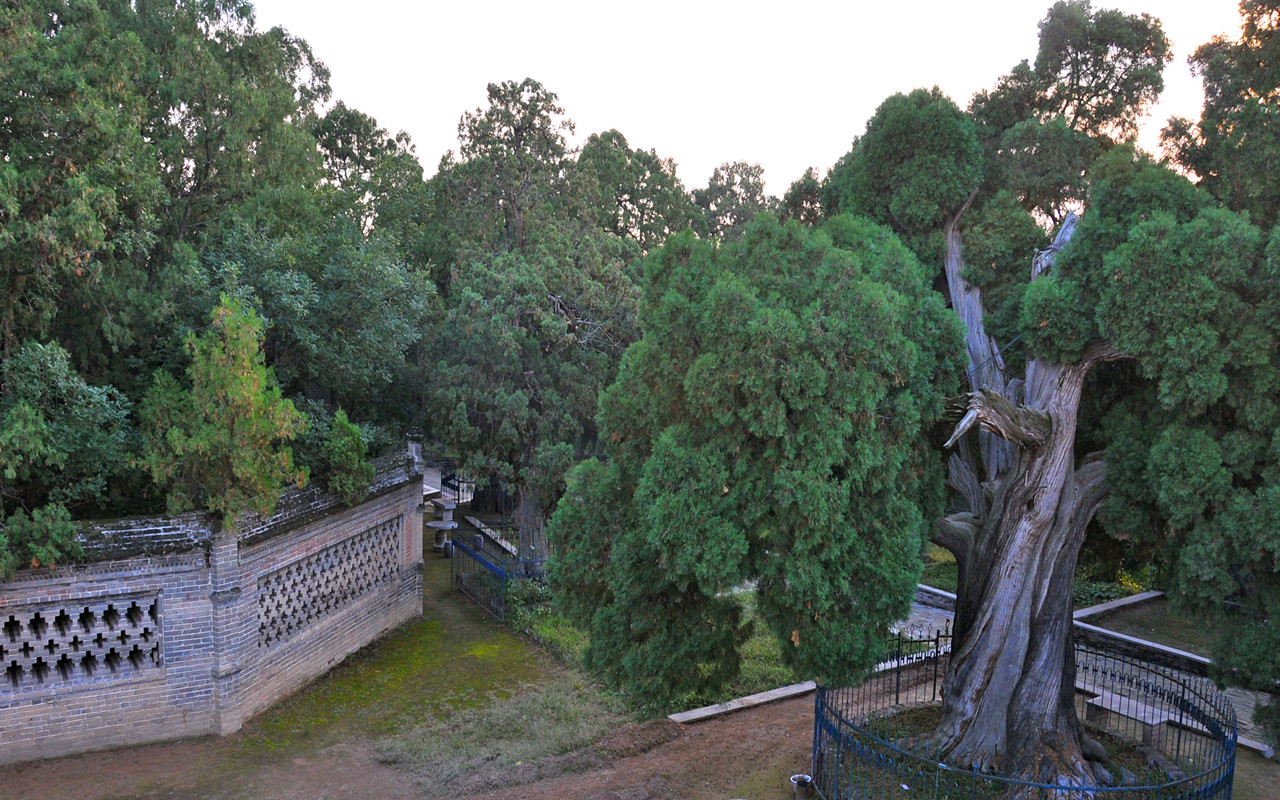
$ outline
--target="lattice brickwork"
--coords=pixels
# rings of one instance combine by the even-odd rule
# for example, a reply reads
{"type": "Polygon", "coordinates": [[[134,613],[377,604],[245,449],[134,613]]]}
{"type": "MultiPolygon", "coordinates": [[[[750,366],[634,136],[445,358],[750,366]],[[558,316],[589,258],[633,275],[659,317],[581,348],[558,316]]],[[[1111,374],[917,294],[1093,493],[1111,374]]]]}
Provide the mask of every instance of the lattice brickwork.
{"type": "Polygon", "coordinates": [[[0,612],[0,663],[5,667],[5,677],[0,683],[0,692],[13,691],[44,684],[81,682],[98,675],[142,673],[159,667],[162,662],[161,635],[158,597],[106,598],[89,604],[0,612]]]}
{"type": "Polygon", "coordinates": [[[258,647],[268,647],[287,640],[293,635],[369,592],[396,579],[399,565],[400,533],[403,528],[403,517],[397,517],[360,533],[259,579],[258,647]]]}

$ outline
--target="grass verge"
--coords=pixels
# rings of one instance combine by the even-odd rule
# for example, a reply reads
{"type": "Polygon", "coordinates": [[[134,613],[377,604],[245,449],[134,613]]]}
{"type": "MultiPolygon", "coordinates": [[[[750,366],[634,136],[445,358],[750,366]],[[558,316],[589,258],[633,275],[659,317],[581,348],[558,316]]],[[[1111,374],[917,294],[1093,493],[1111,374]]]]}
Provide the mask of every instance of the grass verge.
{"type": "Polygon", "coordinates": [[[554,756],[570,753],[602,739],[611,729],[628,721],[622,705],[581,678],[570,676],[538,686],[525,688],[513,695],[476,708],[465,709],[441,719],[434,720],[386,740],[377,747],[380,760],[406,770],[428,797],[454,796],[461,784],[474,784],[476,780],[554,756]]]}
{"type": "MultiPolygon", "coordinates": [[[[736,595],[744,606],[744,616],[754,621],[753,633],[740,649],[741,667],[737,678],[719,689],[690,693],[680,698],[669,707],[658,708],[632,703],[632,710],[644,716],[660,716],[673,711],[681,711],[714,704],[796,683],[805,680],[783,662],[781,645],[757,612],[754,593],[743,592],[736,595]]],[[[549,603],[533,606],[524,595],[531,590],[522,590],[509,617],[510,626],[531,638],[570,667],[580,668],[589,643],[587,634],[553,611],[549,603]]]]}
{"type": "Polygon", "coordinates": [[[755,592],[740,592],[736,596],[742,604],[744,617],[754,622],[752,634],[740,649],[741,663],[738,677],[719,689],[695,692],[684,696],[677,701],[671,711],[682,711],[716,704],[804,681],[805,677],[800,676],[782,660],[782,645],[757,610],[755,592]]]}

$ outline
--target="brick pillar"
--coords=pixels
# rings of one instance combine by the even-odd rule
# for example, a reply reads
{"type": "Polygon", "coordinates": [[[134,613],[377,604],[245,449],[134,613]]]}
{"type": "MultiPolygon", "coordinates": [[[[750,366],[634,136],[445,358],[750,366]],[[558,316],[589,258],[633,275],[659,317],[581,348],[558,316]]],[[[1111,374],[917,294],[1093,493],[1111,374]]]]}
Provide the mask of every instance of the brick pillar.
{"type": "Polygon", "coordinates": [[[405,533],[407,541],[406,563],[421,572],[423,561],[423,543],[424,535],[422,505],[419,492],[409,497],[406,507],[406,529],[405,533]]]}
{"type": "Polygon", "coordinates": [[[211,577],[211,620],[210,629],[213,658],[212,675],[215,730],[220,735],[226,735],[239,730],[243,723],[243,694],[241,688],[243,615],[240,601],[243,595],[238,540],[233,525],[224,523],[213,539],[210,555],[211,577]]]}

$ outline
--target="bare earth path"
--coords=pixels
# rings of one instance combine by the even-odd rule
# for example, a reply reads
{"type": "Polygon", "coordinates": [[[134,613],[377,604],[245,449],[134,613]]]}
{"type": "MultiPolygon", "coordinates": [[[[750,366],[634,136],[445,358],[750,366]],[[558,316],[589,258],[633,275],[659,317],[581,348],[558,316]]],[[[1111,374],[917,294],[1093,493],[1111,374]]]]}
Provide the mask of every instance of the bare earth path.
{"type": "MultiPolygon", "coordinates": [[[[241,733],[221,739],[211,737],[101,752],[0,768],[0,800],[341,800],[347,798],[406,800],[423,796],[407,775],[375,759],[374,743],[413,722],[556,676],[562,669],[448,589],[448,561],[428,558],[423,616],[344,663],[327,677],[249,722],[241,733]]],[[[685,728],[664,721],[624,726],[589,750],[559,758],[542,772],[560,776],[501,790],[491,783],[534,779],[536,773],[491,776],[468,788],[472,797],[625,800],[752,798],[756,800],[780,800],[791,796],[788,777],[808,765],[812,736],[811,696],[731,715],[685,728]]]]}
{"type": "MultiPolygon", "coordinates": [[[[675,737],[646,751],[619,758],[588,772],[571,774],[503,790],[481,792],[468,797],[501,800],[668,800],[722,800],[726,798],[752,798],[756,800],[782,800],[793,796],[788,776],[808,769],[813,733],[813,701],[811,696],[755,708],[686,727],[663,722],[676,730],[675,737]]],[[[637,731],[625,730],[607,740],[604,746],[625,747],[637,731]]]]}

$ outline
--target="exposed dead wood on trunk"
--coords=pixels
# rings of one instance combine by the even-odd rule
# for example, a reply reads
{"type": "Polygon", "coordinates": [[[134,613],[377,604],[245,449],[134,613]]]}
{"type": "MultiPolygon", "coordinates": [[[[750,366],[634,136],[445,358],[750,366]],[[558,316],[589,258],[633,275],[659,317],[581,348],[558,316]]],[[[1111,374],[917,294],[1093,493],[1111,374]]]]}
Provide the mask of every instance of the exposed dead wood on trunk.
{"type": "MultiPolygon", "coordinates": [[[[965,323],[971,366],[965,412],[947,446],[957,446],[948,463],[948,482],[968,508],[950,514],[940,522],[933,540],[956,554],[960,569],[952,659],[944,690],[943,717],[932,741],[952,764],[1005,773],[1036,782],[1069,786],[1097,785],[1106,773],[1091,766],[1099,755],[1097,745],[1085,736],[1075,714],[1070,590],[1085,529],[1106,496],[1105,461],[1100,452],[1077,461],[1074,450],[1078,412],[1084,380],[1095,363],[1126,357],[1105,345],[1091,346],[1077,364],[1029,360],[1026,382],[1008,378],[998,347],[983,326],[980,290],[963,283],[959,234],[954,220],[947,227],[946,269],[952,304],[965,323]],[[967,433],[977,429],[978,448],[970,448],[967,433]]],[[[1077,219],[1070,214],[1050,247],[1038,254],[1032,266],[1032,280],[1051,271],[1055,255],[1068,243],[1077,219]]]]}
{"type": "Polygon", "coordinates": [[[962,564],[972,549],[976,537],[980,530],[980,518],[970,512],[959,512],[942,518],[935,536],[935,541],[956,555],[957,562],[962,564]]]}
{"type": "Polygon", "coordinates": [[[985,488],[972,468],[969,460],[957,454],[953,454],[948,461],[948,485],[959,493],[964,500],[969,511],[980,518],[986,515],[989,504],[989,499],[985,488]]]}
{"type": "MultiPolygon", "coordinates": [[[[987,387],[1003,395],[1007,387],[1005,365],[995,340],[985,331],[984,312],[981,289],[966,282],[963,277],[964,266],[959,224],[962,217],[976,195],[976,189],[962,207],[944,226],[945,254],[944,268],[951,305],[964,323],[967,349],[970,361],[968,376],[971,390],[975,392],[987,387]]],[[[996,437],[979,436],[979,447],[987,480],[992,480],[1009,461],[1009,446],[996,437]]]]}
{"type": "Polygon", "coordinates": [[[1007,441],[1020,446],[1036,446],[1044,444],[1048,437],[1051,425],[1049,418],[1045,414],[1016,405],[1003,395],[987,388],[983,388],[968,395],[967,411],[944,447],[950,447],[975,425],[979,425],[985,430],[1007,441]]]}

